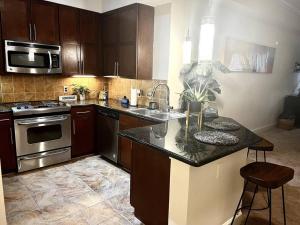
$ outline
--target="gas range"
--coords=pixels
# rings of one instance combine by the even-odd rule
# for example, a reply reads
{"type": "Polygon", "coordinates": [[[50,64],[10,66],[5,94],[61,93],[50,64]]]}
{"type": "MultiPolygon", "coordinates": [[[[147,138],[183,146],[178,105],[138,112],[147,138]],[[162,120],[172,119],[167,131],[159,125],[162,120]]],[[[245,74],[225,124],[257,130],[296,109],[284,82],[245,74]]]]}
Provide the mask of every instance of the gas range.
{"type": "Polygon", "coordinates": [[[11,108],[14,116],[22,116],[31,115],[46,114],[50,113],[69,112],[70,110],[70,106],[67,106],[65,103],[57,101],[36,101],[34,102],[28,102],[14,103],[11,108]]]}

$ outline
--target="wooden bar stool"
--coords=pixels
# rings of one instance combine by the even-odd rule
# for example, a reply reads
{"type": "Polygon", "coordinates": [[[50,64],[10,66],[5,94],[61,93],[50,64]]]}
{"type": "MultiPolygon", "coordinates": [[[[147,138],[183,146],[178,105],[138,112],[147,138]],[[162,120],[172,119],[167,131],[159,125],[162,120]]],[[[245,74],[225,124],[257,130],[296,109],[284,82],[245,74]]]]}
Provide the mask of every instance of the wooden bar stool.
{"type": "Polygon", "coordinates": [[[248,157],[250,150],[255,150],[256,152],[256,163],[258,160],[258,151],[263,151],[264,153],[264,160],[266,163],[266,151],[273,151],[274,147],[274,144],[263,138],[262,139],[262,140],[256,144],[248,147],[247,157],[248,157]]]}
{"type": "Polygon", "coordinates": [[[245,223],[244,224],[246,225],[254,200],[256,194],[259,186],[267,189],[268,195],[268,207],[265,209],[269,209],[269,225],[271,225],[272,217],[272,189],[275,189],[281,187],[282,189],[283,214],[284,216],[284,225],[286,225],[285,205],[284,190],[284,185],[294,178],[294,170],[288,167],[278,165],[270,163],[262,162],[255,162],[245,166],[245,167],[241,168],[240,172],[241,176],[245,179],[246,182],[240,199],[232,221],[230,225],[233,225],[235,218],[237,214],[240,209],[239,207],[242,201],[243,195],[244,197],[245,190],[249,182],[256,185],[254,193],[250,204],[245,223]]]}

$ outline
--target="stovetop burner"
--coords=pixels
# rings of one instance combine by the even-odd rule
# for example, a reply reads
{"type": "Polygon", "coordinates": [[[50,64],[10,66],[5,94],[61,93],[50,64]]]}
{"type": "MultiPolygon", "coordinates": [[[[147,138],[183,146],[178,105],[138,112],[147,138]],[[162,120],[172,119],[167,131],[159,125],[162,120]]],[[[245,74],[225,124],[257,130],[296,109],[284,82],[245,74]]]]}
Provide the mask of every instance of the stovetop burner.
{"type": "Polygon", "coordinates": [[[39,114],[52,113],[65,111],[69,111],[70,109],[71,108],[64,103],[57,101],[36,101],[34,102],[26,102],[14,103],[12,109],[14,115],[22,115],[39,114]]]}

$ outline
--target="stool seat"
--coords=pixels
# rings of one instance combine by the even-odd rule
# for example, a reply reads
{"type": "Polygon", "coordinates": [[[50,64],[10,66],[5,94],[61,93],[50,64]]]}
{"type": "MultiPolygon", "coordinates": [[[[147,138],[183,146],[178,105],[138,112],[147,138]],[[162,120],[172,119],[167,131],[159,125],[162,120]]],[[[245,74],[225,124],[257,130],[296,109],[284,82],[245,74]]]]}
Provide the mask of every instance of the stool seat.
{"type": "Polygon", "coordinates": [[[241,167],[240,173],[243,178],[253,183],[263,187],[268,188],[274,189],[279,187],[282,186],[294,178],[294,170],[288,167],[278,165],[270,163],[262,162],[255,162],[249,164],[242,168],[241,167]]]}
{"type": "Polygon", "coordinates": [[[274,144],[263,138],[260,139],[263,139],[259,142],[253,145],[249,146],[249,149],[253,150],[262,151],[273,151],[274,147],[274,144]]]}

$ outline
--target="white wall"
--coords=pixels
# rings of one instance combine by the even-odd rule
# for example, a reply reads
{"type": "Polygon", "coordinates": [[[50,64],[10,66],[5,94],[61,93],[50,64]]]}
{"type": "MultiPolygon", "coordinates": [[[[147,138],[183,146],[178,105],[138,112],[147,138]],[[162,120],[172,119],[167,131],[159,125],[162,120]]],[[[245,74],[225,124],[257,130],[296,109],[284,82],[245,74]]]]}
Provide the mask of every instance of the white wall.
{"type": "MultiPolygon", "coordinates": [[[[272,74],[257,74],[253,73],[249,74],[243,73],[217,74],[217,78],[222,86],[222,93],[218,98],[217,104],[221,115],[232,117],[251,129],[256,129],[265,127],[276,123],[276,120],[282,109],[283,100],[286,95],[292,93],[295,83],[295,77],[292,73],[295,61],[300,61],[300,34],[299,30],[300,16],[296,14],[288,8],[278,2],[267,0],[262,1],[258,0],[247,1],[241,0],[223,0],[219,6],[219,9],[216,14],[216,26],[215,59],[223,61],[225,46],[225,41],[227,37],[231,37],[276,48],[276,52],[274,68],[272,74]]],[[[182,86],[179,82],[179,73],[181,66],[177,65],[182,61],[182,46],[184,34],[189,26],[192,31],[193,47],[193,59],[197,54],[197,40],[201,18],[208,0],[192,0],[187,4],[180,0],[173,0],[171,14],[171,50],[169,80],[168,82],[171,88],[172,94],[172,104],[176,106],[178,102],[178,96],[174,93],[182,91],[182,86]]]]}
{"type": "Polygon", "coordinates": [[[170,21],[171,5],[172,4],[168,3],[155,7],[154,26],[153,60],[153,79],[160,80],[168,80],[169,61],[170,39],[170,21]]]}
{"type": "Polygon", "coordinates": [[[102,1],[100,0],[46,0],[48,1],[57,3],[65,5],[67,5],[80,8],[89,10],[97,12],[102,12],[102,1]]]}

